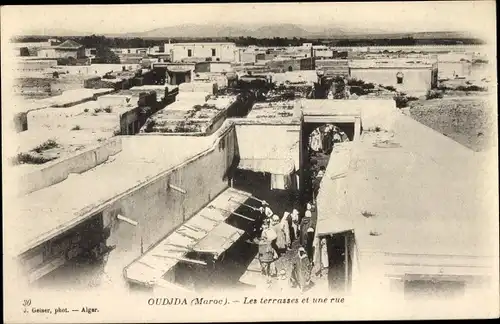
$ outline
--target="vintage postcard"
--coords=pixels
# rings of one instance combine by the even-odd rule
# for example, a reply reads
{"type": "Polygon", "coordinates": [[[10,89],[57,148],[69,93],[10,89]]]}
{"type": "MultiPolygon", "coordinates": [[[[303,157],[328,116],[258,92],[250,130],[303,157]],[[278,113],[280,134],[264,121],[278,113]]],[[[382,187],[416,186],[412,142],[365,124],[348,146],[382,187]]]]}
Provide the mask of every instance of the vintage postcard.
{"type": "Polygon", "coordinates": [[[489,318],[499,317],[499,242],[496,41],[495,1],[410,1],[406,2],[80,5],[3,6],[1,12],[4,322],[13,323],[189,322],[489,318]]]}

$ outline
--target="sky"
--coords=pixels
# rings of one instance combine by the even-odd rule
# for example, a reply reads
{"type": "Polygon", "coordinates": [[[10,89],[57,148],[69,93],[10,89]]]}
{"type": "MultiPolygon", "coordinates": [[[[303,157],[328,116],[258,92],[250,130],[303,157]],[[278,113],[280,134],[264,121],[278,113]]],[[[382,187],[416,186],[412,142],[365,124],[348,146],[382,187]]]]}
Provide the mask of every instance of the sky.
{"type": "Polygon", "coordinates": [[[210,4],[177,4],[173,5],[159,4],[117,5],[13,6],[2,8],[2,29],[16,33],[44,29],[64,29],[80,32],[101,34],[110,33],[139,32],[164,27],[185,24],[234,24],[239,25],[288,23],[329,27],[340,27],[370,29],[381,29],[394,32],[435,31],[468,31],[480,35],[495,29],[495,2],[486,1],[394,2],[333,3],[308,3],[210,4]]]}

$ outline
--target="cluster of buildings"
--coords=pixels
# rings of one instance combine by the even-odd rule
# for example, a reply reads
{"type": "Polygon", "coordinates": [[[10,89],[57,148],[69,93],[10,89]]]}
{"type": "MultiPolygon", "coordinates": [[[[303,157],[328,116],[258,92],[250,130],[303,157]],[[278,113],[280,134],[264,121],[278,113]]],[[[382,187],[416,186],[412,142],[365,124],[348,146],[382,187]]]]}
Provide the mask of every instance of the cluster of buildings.
{"type": "Polygon", "coordinates": [[[329,285],[359,291],[368,285],[385,293],[410,294],[418,281],[428,285],[452,281],[454,289],[466,291],[492,286],[495,256],[485,254],[492,239],[486,235],[492,210],[489,193],[475,194],[471,166],[481,162],[468,150],[401,113],[392,99],[357,100],[312,99],[316,84],[325,75],[359,79],[410,93],[422,93],[438,85],[440,59],[379,57],[353,60],[333,58],[332,49],[305,44],[299,47],[238,49],[233,43],[169,43],[162,49],[112,49],[124,59],[124,63],[59,66],[54,58],[84,55],[87,50],[69,40],[48,48],[40,47],[36,60],[23,59],[18,71],[32,67],[29,77],[64,80],[69,76],[76,88],[62,91],[58,96],[16,101],[14,123],[18,145],[7,152],[14,163],[10,177],[19,184],[8,200],[17,214],[5,220],[6,234],[4,253],[16,259],[29,283],[56,276],[69,263],[107,247],[105,272],[114,285],[142,284],[154,289],[184,290],[186,264],[199,267],[197,272],[224,275],[223,261],[238,255],[251,220],[249,209],[261,196],[282,199],[303,192],[308,164],[308,137],[315,128],[328,123],[346,129],[351,141],[334,147],[317,199],[317,237],[324,238],[341,257],[332,255],[331,266],[338,274],[329,285]],[[280,185],[293,178],[294,187],[280,185]],[[456,237],[462,237],[460,248],[456,245],[456,237]],[[93,188],[82,195],[81,188],[93,188]],[[19,237],[8,233],[24,233],[19,237]]]}
{"type": "MultiPolygon", "coordinates": [[[[471,76],[471,67],[474,62],[484,61],[484,50],[478,47],[424,46],[417,48],[394,47],[340,48],[305,43],[301,46],[275,47],[262,47],[252,46],[241,48],[232,43],[170,43],[149,48],[114,48],[110,49],[120,58],[121,64],[132,65],[140,64],[143,68],[154,70],[162,82],[174,85],[192,81],[198,78],[204,79],[208,78],[213,81],[222,74],[228,75],[228,79],[235,75],[279,73],[297,71],[314,71],[323,76],[338,76],[360,79],[373,84],[392,87],[399,91],[418,96],[438,86],[440,80],[463,78],[471,76]],[[343,57],[340,53],[347,53],[343,57]]],[[[96,50],[92,48],[88,49],[72,40],[61,42],[53,39],[43,43],[16,43],[16,52],[21,58],[18,70],[26,74],[39,74],[49,67],[55,67],[57,61],[63,58],[76,60],[87,59],[86,65],[96,58],[96,50]]]]}

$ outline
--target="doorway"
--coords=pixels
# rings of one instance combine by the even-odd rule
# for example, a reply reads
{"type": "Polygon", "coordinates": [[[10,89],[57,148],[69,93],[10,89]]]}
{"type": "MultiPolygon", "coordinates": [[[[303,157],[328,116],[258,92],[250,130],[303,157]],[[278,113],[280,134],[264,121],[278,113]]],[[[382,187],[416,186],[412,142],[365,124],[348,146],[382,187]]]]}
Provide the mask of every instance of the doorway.
{"type": "Polygon", "coordinates": [[[176,73],[176,84],[178,85],[186,82],[186,77],[184,73],[176,73]]]}
{"type": "Polygon", "coordinates": [[[350,291],[352,282],[352,274],[354,250],[354,231],[347,231],[346,232],[331,234],[320,236],[320,239],[326,239],[327,252],[328,258],[328,282],[329,290],[335,292],[346,292],[350,291]]]}
{"type": "Polygon", "coordinates": [[[153,84],[162,85],[166,84],[167,82],[167,69],[163,67],[155,67],[153,70],[153,84]]]}
{"type": "Polygon", "coordinates": [[[323,122],[319,123],[313,122],[303,122],[301,126],[301,133],[300,156],[301,163],[300,172],[301,171],[299,188],[301,188],[301,199],[302,205],[309,201],[314,201],[319,189],[322,177],[321,173],[325,171],[329,163],[331,151],[336,144],[331,144],[334,139],[334,133],[329,131],[328,136],[324,136],[326,127],[328,126],[332,127],[337,131],[342,131],[346,134],[341,136],[341,142],[348,141],[352,141],[354,137],[354,123],[341,123],[333,122],[329,123],[323,122]],[[317,140],[313,142],[320,146],[313,148],[311,140],[314,136],[317,140]]]}

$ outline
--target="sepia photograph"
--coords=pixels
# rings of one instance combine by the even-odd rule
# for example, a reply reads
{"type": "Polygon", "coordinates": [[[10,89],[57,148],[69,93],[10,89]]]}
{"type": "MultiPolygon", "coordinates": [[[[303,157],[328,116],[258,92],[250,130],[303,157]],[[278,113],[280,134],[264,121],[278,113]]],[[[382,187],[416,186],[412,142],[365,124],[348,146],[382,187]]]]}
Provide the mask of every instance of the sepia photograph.
{"type": "Polygon", "coordinates": [[[496,2],[483,1],[320,2],[88,5],[23,5],[1,6],[1,31],[4,323],[208,322],[385,320],[498,318],[500,314],[499,273],[498,121],[496,59],[496,2]]]}

